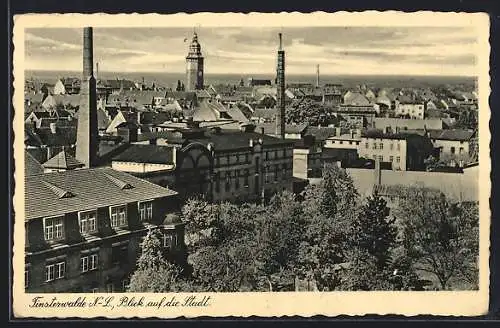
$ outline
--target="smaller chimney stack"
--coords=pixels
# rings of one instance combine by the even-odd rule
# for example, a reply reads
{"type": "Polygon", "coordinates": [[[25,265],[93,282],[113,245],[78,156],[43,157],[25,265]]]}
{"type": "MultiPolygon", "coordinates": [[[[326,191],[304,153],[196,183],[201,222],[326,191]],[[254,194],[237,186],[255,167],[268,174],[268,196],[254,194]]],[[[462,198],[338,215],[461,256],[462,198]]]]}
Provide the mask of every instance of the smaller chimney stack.
{"type": "Polygon", "coordinates": [[[320,83],[320,66],[318,63],[316,73],[316,87],[319,87],[320,83]]]}
{"type": "Polygon", "coordinates": [[[280,51],[283,50],[282,43],[282,33],[279,33],[279,49],[280,51]]]}

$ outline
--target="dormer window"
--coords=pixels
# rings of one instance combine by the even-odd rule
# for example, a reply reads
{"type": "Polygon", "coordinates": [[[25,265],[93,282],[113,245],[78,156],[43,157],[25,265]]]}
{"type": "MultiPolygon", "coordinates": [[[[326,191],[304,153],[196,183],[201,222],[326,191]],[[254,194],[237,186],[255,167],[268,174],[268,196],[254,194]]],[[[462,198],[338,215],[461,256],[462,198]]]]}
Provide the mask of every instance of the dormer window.
{"type": "Polygon", "coordinates": [[[118,206],[110,207],[110,215],[111,227],[114,228],[123,227],[127,225],[127,210],[126,205],[120,205],[118,206]]]}
{"type": "Polygon", "coordinates": [[[138,207],[139,211],[139,215],[140,221],[151,221],[153,217],[153,205],[152,201],[147,201],[143,202],[139,202],[138,207]]]}
{"type": "Polygon", "coordinates": [[[63,217],[61,216],[59,217],[45,218],[44,221],[44,236],[46,241],[52,241],[59,240],[64,238],[64,224],[63,217]]]}
{"type": "Polygon", "coordinates": [[[80,212],[78,213],[79,219],[80,234],[85,234],[92,233],[97,231],[97,214],[95,210],[91,210],[93,211],[80,212]]]}

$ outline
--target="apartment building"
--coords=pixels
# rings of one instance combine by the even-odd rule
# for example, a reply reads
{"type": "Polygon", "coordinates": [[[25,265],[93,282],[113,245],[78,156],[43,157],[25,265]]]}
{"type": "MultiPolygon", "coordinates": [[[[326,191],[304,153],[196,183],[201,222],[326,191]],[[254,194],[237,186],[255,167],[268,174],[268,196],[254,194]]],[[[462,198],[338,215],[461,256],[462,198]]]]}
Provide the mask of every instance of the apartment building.
{"type": "Polygon", "coordinates": [[[362,132],[361,141],[358,148],[358,153],[360,157],[379,161],[391,164],[392,169],[405,171],[408,170],[419,170],[424,169],[424,160],[432,154],[433,148],[431,141],[427,137],[416,134],[404,133],[394,133],[387,131],[373,129],[362,132]]]}
{"type": "Polygon", "coordinates": [[[104,292],[123,291],[133,270],[140,251],[140,243],[148,229],[161,229],[163,233],[163,244],[172,260],[182,264],[185,258],[184,227],[178,216],[172,214],[179,210],[176,192],[150,183],[125,173],[106,168],[95,168],[26,175],[25,182],[25,287],[27,292],[45,293],[76,292],[104,292]]]}

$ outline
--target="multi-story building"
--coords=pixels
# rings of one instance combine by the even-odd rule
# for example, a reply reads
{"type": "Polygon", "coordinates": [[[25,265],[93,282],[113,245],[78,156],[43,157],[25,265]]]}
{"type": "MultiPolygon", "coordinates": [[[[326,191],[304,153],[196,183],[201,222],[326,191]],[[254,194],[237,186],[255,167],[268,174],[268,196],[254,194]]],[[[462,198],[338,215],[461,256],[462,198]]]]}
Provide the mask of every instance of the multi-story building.
{"type": "Polygon", "coordinates": [[[322,175],[323,162],[322,161],[322,148],[315,141],[314,136],[308,135],[302,139],[298,140],[295,144],[293,151],[293,177],[301,179],[316,178],[320,178],[322,175]]]}
{"type": "Polygon", "coordinates": [[[255,132],[255,126],[248,124],[242,126],[240,130],[222,129],[216,126],[210,129],[191,127],[163,133],[163,137],[145,141],[150,145],[130,145],[128,149],[114,157],[112,161],[113,168],[127,172],[161,185],[168,185],[178,192],[183,199],[195,194],[204,195],[207,199],[215,201],[232,200],[230,201],[260,199],[263,195],[270,195],[284,189],[292,190],[292,175],[294,140],[282,139],[255,132]]]}
{"type": "Polygon", "coordinates": [[[376,130],[367,130],[362,133],[361,140],[358,149],[359,156],[366,159],[378,160],[379,162],[391,164],[392,169],[397,170],[421,170],[425,168],[424,164],[424,160],[428,158],[433,152],[433,147],[431,141],[426,136],[422,136],[418,134],[402,133],[393,133],[388,131],[376,130]]]}
{"type": "Polygon", "coordinates": [[[189,51],[186,60],[186,90],[189,91],[199,90],[204,88],[204,58],[201,52],[201,46],[198,41],[198,37],[196,33],[194,33],[191,43],[189,47],[189,51]]]}
{"type": "Polygon", "coordinates": [[[446,162],[451,166],[458,166],[462,167],[466,164],[472,162],[477,161],[477,154],[478,148],[476,135],[476,131],[470,130],[450,129],[452,130],[431,130],[427,131],[427,135],[431,140],[435,149],[438,149],[439,157],[442,160],[446,162]]]}
{"type": "Polygon", "coordinates": [[[397,104],[395,111],[396,116],[403,117],[407,117],[415,119],[424,119],[425,115],[425,104],[422,102],[406,101],[402,101],[397,104]]]}
{"type": "Polygon", "coordinates": [[[106,168],[81,169],[41,174],[27,175],[25,179],[25,287],[28,292],[103,292],[122,291],[135,267],[136,259],[140,252],[140,242],[148,229],[162,228],[164,236],[164,246],[169,248],[172,259],[182,263],[184,257],[184,228],[177,216],[167,214],[178,211],[177,193],[173,191],[150,183],[125,173],[106,168]]]}

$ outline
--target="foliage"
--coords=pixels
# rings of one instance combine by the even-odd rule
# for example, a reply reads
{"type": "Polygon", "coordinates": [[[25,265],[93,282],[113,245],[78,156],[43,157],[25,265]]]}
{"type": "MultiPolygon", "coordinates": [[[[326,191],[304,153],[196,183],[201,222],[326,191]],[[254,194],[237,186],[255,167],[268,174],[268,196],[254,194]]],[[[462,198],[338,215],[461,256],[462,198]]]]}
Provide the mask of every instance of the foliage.
{"type": "Polygon", "coordinates": [[[288,124],[294,123],[298,124],[307,123],[308,125],[317,126],[319,125],[324,126],[328,126],[328,124],[334,123],[334,117],[329,110],[328,107],[322,105],[312,100],[308,99],[302,99],[300,100],[293,101],[290,105],[286,107],[285,114],[286,120],[288,124]]]}
{"type": "Polygon", "coordinates": [[[349,175],[343,170],[334,165],[326,165],[323,172],[323,178],[320,184],[315,186],[308,186],[305,191],[303,204],[303,211],[307,224],[300,247],[299,256],[299,271],[302,277],[308,278],[313,277],[317,281],[319,290],[333,290],[337,288],[339,283],[338,270],[339,264],[345,262],[347,256],[344,252],[348,247],[347,237],[351,234],[352,223],[357,214],[357,205],[359,196],[349,175]]]}
{"type": "Polygon", "coordinates": [[[450,280],[458,277],[469,276],[474,276],[476,272],[479,240],[478,229],[478,217],[477,204],[452,204],[442,193],[422,188],[409,188],[406,194],[400,202],[398,218],[400,218],[403,231],[403,245],[407,252],[407,256],[411,258],[415,270],[433,275],[437,278],[441,289],[448,289],[450,280]]]}
{"type": "Polygon", "coordinates": [[[175,291],[179,288],[176,287],[180,279],[181,269],[174,264],[168,262],[165,258],[165,254],[161,239],[162,235],[160,229],[151,229],[144,238],[141,247],[141,254],[137,262],[137,269],[130,278],[129,291],[134,292],[162,292],[175,291]]]}
{"type": "Polygon", "coordinates": [[[375,264],[378,270],[384,270],[388,265],[391,254],[391,249],[396,245],[397,229],[394,223],[396,219],[389,219],[389,209],[385,200],[376,193],[368,198],[367,202],[361,209],[360,213],[354,222],[352,239],[353,239],[354,246],[366,251],[369,255],[374,257],[375,264]]]}

